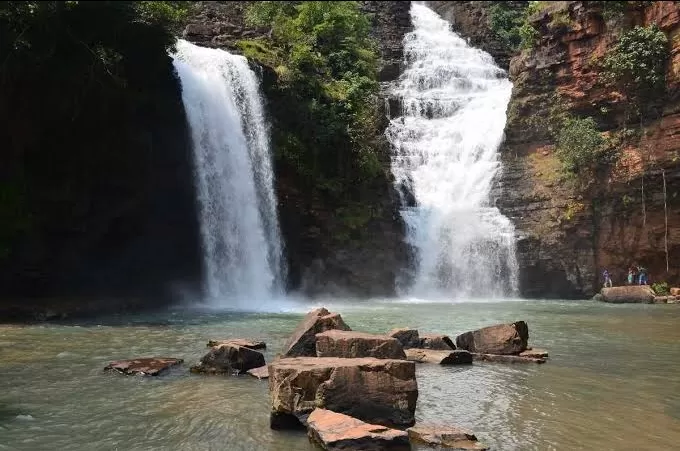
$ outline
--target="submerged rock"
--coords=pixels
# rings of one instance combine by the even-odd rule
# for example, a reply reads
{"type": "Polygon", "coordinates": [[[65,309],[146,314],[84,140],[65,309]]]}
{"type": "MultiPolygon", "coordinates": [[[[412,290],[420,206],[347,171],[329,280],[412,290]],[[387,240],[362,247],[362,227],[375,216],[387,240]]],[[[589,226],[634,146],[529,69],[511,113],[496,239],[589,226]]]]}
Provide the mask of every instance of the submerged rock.
{"type": "Polygon", "coordinates": [[[407,432],[367,423],[349,416],[324,409],[315,409],[309,416],[307,421],[308,433],[310,440],[318,444],[325,450],[331,451],[342,450],[368,450],[375,451],[402,450],[407,451],[411,449],[409,440],[409,436],[407,432]]]}
{"type": "Polygon", "coordinates": [[[669,296],[655,296],[653,302],[655,304],[665,304],[668,302],[669,298],[669,296]]]}
{"type": "Polygon", "coordinates": [[[542,349],[534,348],[530,348],[525,351],[524,351],[518,355],[521,357],[538,358],[547,358],[549,355],[547,351],[542,349]]]}
{"type": "Polygon", "coordinates": [[[266,343],[262,341],[257,341],[245,339],[235,338],[236,339],[216,340],[211,340],[207,342],[207,347],[214,347],[219,346],[223,344],[231,344],[244,347],[255,350],[266,349],[266,343]]]}
{"type": "Polygon", "coordinates": [[[505,355],[518,354],[527,349],[528,337],[528,325],[523,321],[519,321],[511,324],[502,324],[491,326],[461,334],[456,339],[456,344],[458,348],[467,350],[473,353],[488,354],[496,354],[505,355]]]}
{"type": "Polygon", "coordinates": [[[456,346],[449,336],[441,334],[423,334],[420,338],[420,343],[418,347],[425,349],[444,350],[452,350],[456,349],[456,346]]]}
{"type": "Polygon", "coordinates": [[[508,355],[490,354],[472,353],[473,360],[478,361],[482,361],[502,363],[546,363],[546,357],[533,357],[518,355],[508,355]]]}
{"type": "Polygon", "coordinates": [[[396,338],[380,335],[376,335],[354,331],[330,330],[316,335],[316,353],[317,357],[329,357],[352,358],[371,357],[383,359],[407,359],[401,344],[396,338]]]}
{"type": "Polygon", "coordinates": [[[191,372],[215,374],[220,374],[236,372],[240,374],[244,373],[248,370],[261,367],[265,365],[265,360],[263,354],[252,349],[230,343],[226,343],[214,347],[203,357],[199,363],[191,368],[191,372]]]}
{"type": "Polygon", "coordinates": [[[415,348],[420,346],[421,339],[420,339],[418,330],[414,329],[406,328],[398,328],[390,331],[387,335],[396,339],[399,341],[404,349],[411,348],[415,348]]]}
{"type": "Polygon", "coordinates": [[[460,450],[488,450],[489,448],[478,442],[476,437],[472,432],[465,429],[454,426],[426,425],[418,425],[407,429],[408,435],[412,442],[416,443],[420,442],[431,447],[460,450]]]}
{"type": "Polygon", "coordinates": [[[602,288],[601,292],[603,301],[610,303],[652,303],[654,300],[655,294],[651,287],[644,285],[631,285],[629,286],[622,286],[602,288]]]}
{"type": "Polygon", "coordinates": [[[351,329],[343,320],[340,314],[330,312],[324,308],[319,308],[308,313],[298,325],[286,344],[284,348],[284,357],[316,356],[316,334],[335,329],[349,331],[351,329]]]}
{"type": "Polygon", "coordinates": [[[365,358],[350,359],[346,358],[330,358],[300,357],[277,360],[269,365],[269,384],[272,407],[270,419],[270,424],[273,429],[284,429],[298,427],[306,421],[308,415],[316,408],[326,409],[351,416],[367,422],[389,427],[407,427],[413,425],[418,391],[415,374],[415,363],[404,360],[365,358]]]}
{"type": "Polygon", "coordinates": [[[262,379],[268,379],[269,375],[268,366],[267,367],[266,365],[261,367],[250,369],[245,372],[248,374],[261,380],[262,379]]]}
{"type": "Polygon", "coordinates": [[[471,353],[465,350],[449,350],[417,349],[406,349],[406,354],[407,360],[419,363],[429,363],[445,365],[468,364],[472,364],[473,360],[471,353]]]}
{"type": "Polygon", "coordinates": [[[172,367],[183,363],[183,359],[167,358],[141,358],[139,359],[122,360],[112,362],[103,369],[106,371],[110,371],[114,370],[127,375],[158,376],[172,367]]]}

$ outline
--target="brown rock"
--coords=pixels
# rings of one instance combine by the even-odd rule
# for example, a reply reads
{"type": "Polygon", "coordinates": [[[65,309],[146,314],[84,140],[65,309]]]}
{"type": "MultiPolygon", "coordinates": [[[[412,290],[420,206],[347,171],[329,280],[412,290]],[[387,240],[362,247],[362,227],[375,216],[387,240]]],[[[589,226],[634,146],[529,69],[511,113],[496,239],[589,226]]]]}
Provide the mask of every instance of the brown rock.
{"type": "Polygon", "coordinates": [[[668,299],[667,304],[679,304],[680,302],[680,300],[675,299],[673,300],[669,300],[668,299]]]}
{"type": "Polygon", "coordinates": [[[655,304],[666,304],[668,301],[669,297],[667,296],[655,296],[653,302],[655,304]]]}
{"type": "Polygon", "coordinates": [[[680,288],[670,288],[670,295],[673,296],[680,296],[680,288]]]}
{"type": "Polygon", "coordinates": [[[298,325],[285,346],[284,357],[316,356],[316,334],[334,329],[347,331],[352,329],[344,323],[341,316],[336,313],[331,313],[324,308],[320,308],[308,313],[298,325]]]}
{"type": "Polygon", "coordinates": [[[547,351],[542,349],[534,348],[530,348],[525,351],[521,352],[519,355],[520,357],[539,358],[546,358],[549,356],[547,351]]]}
{"type": "Polygon", "coordinates": [[[419,425],[407,429],[408,435],[412,442],[418,442],[423,443],[431,447],[460,450],[488,450],[489,448],[478,442],[476,436],[470,431],[454,426],[426,425],[419,425]]]}
{"type": "Polygon", "coordinates": [[[475,361],[484,361],[500,363],[545,363],[547,358],[541,357],[529,357],[518,355],[509,355],[487,354],[472,353],[473,359],[475,361]]]}
{"type": "Polygon", "coordinates": [[[450,350],[446,351],[442,350],[420,349],[405,349],[407,360],[419,363],[431,363],[444,365],[467,364],[471,364],[473,360],[471,353],[465,350],[450,350]]]}
{"type": "Polygon", "coordinates": [[[424,349],[447,350],[451,350],[456,349],[456,346],[451,339],[447,335],[439,334],[423,334],[420,338],[420,343],[419,347],[424,349]]]}
{"type": "Polygon", "coordinates": [[[652,303],[654,300],[655,294],[651,287],[644,285],[632,285],[628,286],[620,286],[601,289],[602,301],[610,303],[652,303]]]}
{"type": "Polygon", "coordinates": [[[308,416],[308,433],[310,440],[318,444],[325,450],[331,451],[340,450],[369,450],[373,451],[390,450],[410,450],[409,436],[407,432],[367,423],[346,415],[323,409],[316,409],[308,416]]]}
{"type": "Polygon", "coordinates": [[[528,325],[523,321],[519,321],[511,324],[503,324],[491,326],[469,332],[463,333],[456,338],[456,344],[458,348],[467,350],[473,353],[492,354],[518,354],[527,349],[528,335],[528,325]]]}
{"type": "Polygon", "coordinates": [[[251,369],[258,368],[265,365],[265,360],[263,355],[259,352],[242,346],[226,343],[212,348],[201,360],[197,365],[191,368],[192,372],[202,373],[219,374],[235,372],[241,374],[251,369]]]}
{"type": "Polygon", "coordinates": [[[407,427],[413,425],[418,392],[415,374],[415,363],[404,360],[397,360],[366,358],[352,359],[340,358],[320,358],[300,357],[280,359],[269,365],[269,384],[272,407],[270,424],[273,429],[293,428],[306,421],[306,417],[316,408],[328,409],[354,417],[364,421],[390,427],[407,427]]]}
{"type": "Polygon", "coordinates": [[[396,338],[353,331],[331,330],[316,335],[316,353],[317,357],[329,357],[352,358],[371,357],[383,359],[405,359],[406,357],[402,345],[396,338]]]}
{"type": "Polygon", "coordinates": [[[245,372],[248,374],[261,380],[262,379],[268,379],[269,375],[268,366],[267,367],[266,365],[261,367],[250,369],[245,372]]]}
{"type": "Polygon", "coordinates": [[[262,349],[266,349],[266,343],[262,341],[257,341],[253,340],[243,339],[235,338],[237,339],[215,340],[209,340],[207,344],[208,347],[212,347],[219,346],[223,344],[231,344],[244,347],[251,349],[257,350],[262,349]]]}
{"type": "Polygon", "coordinates": [[[157,376],[164,372],[173,366],[181,364],[183,361],[182,359],[166,358],[142,358],[138,359],[122,360],[112,362],[103,369],[106,371],[114,370],[127,375],[157,376]]]}
{"type": "Polygon", "coordinates": [[[420,347],[420,339],[418,331],[419,330],[407,328],[398,328],[390,331],[387,335],[396,339],[399,341],[404,349],[411,348],[420,347]]]}

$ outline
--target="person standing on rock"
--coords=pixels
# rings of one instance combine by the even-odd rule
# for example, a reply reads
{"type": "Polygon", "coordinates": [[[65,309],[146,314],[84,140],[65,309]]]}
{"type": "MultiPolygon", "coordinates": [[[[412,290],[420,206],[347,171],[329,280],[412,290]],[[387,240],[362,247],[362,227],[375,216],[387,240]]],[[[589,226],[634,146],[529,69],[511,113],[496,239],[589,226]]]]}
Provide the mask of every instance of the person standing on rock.
{"type": "Polygon", "coordinates": [[[639,285],[647,285],[647,272],[646,268],[642,267],[640,267],[639,270],[639,285]]]}
{"type": "Polygon", "coordinates": [[[612,282],[610,274],[607,269],[604,269],[603,273],[604,283],[604,287],[613,287],[612,282]]]}
{"type": "Polygon", "coordinates": [[[628,277],[627,279],[628,285],[633,285],[634,283],[634,271],[633,267],[630,267],[628,273],[628,277]]]}

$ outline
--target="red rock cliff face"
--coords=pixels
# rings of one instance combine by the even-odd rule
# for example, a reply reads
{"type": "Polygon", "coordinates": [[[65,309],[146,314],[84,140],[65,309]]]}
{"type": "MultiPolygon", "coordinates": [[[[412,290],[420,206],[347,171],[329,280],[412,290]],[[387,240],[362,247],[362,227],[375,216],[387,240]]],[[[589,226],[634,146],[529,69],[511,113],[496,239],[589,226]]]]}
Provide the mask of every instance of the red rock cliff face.
{"type": "Polygon", "coordinates": [[[522,277],[521,289],[524,296],[579,297],[592,294],[600,288],[600,272],[606,267],[614,275],[614,282],[623,284],[628,266],[636,262],[649,268],[652,281],[680,282],[680,96],[680,5],[676,2],[630,2],[622,17],[605,21],[595,2],[548,2],[551,3],[531,19],[540,31],[539,41],[533,49],[513,58],[510,64],[510,75],[514,85],[506,129],[506,142],[502,151],[504,170],[500,180],[498,207],[516,223],[519,238],[518,249],[522,277]],[[667,70],[667,91],[660,118],[626,125],[637,133],[621,149],[615,164],[602,170],[586,190],[559,176],[559,163],[554,152],[554,142],[540,120],[553,114],[555,94],[559,94],[565,107],[575,116],[593,116],[601,130],[613,134],[621,131],[623,108],[628,100],[625,92],[616,92],[601,83],[598,64],[615,43],[623,31],[635,25],[657,25],[669,38],[671,55],[667,70]],[[556,15],[569,20],[554,21],[556,15]],[[667,191],[664,197],[664,177],[667,191]]]}

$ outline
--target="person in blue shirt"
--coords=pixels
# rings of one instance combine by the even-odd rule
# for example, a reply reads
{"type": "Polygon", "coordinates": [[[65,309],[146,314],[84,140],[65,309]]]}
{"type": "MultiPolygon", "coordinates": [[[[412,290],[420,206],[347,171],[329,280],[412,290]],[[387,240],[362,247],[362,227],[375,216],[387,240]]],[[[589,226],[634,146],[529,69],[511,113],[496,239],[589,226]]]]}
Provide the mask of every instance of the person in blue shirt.
{"type": "Polygon", "coordinates": [[[610,274],[607,269],[604,269],[603,274],[604,282],[604,286],[607,287],[613,287],[612,282],[610,274]]]}

